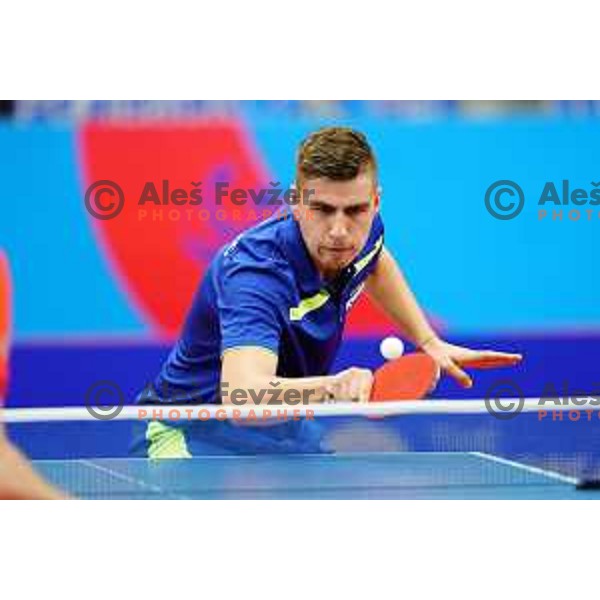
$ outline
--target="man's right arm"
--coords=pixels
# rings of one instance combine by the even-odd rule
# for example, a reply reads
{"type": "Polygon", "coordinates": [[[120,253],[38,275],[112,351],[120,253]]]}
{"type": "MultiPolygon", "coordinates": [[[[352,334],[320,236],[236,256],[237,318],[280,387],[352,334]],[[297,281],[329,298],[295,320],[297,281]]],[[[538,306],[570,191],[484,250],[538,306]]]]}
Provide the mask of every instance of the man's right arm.
{"type": "Polygon", "coordinates": [[[258,346],[244,346],[227,349],[222,355],[221,389],[227,392],[221,396],[224,404],[231,404],[236,402],[235,392],[239,403],[246,397],[248,403],[266,405],[277,395],[277,403],[297,407],[300,403],[305,404],[321,403],[327,400],[368,402],[373,381],[373,375],[368,369],[352,368],[333,375],[297,378],[287,378],[275,376],[278,359],[276,354],[269,350],[258,346]]]}

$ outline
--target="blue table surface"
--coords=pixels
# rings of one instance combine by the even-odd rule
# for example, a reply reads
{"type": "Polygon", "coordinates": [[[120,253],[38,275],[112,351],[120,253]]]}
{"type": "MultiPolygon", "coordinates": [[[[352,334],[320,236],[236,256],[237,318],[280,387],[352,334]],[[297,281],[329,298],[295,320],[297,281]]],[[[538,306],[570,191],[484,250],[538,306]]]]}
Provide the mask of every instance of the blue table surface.
{"type": "Polygon", "coordinates": [[[548,472],[478,453],[382,453],[378,452],[325,455],[282,455],[203,457],[188,459],[152,461],[144,459],[45,460],[35,462],[35,467],[50,480],[77,497],[86,498],[129,498],[142,499],[167,498],[232,499],[600,499],[600,492],[576,490],[572,482],[548,472]]]}

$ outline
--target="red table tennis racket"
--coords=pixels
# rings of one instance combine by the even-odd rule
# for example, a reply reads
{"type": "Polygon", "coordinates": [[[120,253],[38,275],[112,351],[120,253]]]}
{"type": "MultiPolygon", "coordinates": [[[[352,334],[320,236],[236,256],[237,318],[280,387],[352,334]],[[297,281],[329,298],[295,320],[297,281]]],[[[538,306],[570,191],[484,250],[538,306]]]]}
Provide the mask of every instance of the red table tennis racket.
{"type": "Polygon", "coordinates": [[[439,368],[434,360],[428,355],[420,352],[405,355],[397,359],[388,362],[375,371],[370,402],[381,402],[403,400],[413,400],[422,398],[435,387],[439,377],[439,368]]]}

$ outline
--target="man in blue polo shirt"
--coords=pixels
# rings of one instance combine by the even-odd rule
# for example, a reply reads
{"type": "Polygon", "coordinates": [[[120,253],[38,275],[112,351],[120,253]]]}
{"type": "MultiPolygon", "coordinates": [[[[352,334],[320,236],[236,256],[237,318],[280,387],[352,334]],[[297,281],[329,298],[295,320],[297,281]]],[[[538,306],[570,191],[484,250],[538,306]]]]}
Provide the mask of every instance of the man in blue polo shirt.
{"type": "MultiPolygon", "coordinates": [[[[471,379],[460,367],[462,360],[490,360],[512,364],[520,359],[518,355],[475,351],[446,343],[435,334],[418,305],[393,257],[385,250],[383,224],[380,217],[377,166],[372,150],[363,134],[345,127],[327,127],[312,134],[300,145],[297,162],[296,185],[301,202],[239,236],[219,252],[210,265],[197,292],[180,337],[155,381],[140,394],[139,402],[152,404],[229,403],[231,390],[261,391],[277,386],[283,399],[292,390],[315,404],[326,399],[368,401],[373,379],[368,369],[354,368],[330,375],[330,370],[341,341],[347,312],[363,289],[390,315],[404,336],[435,358],[440,367],[464,386],[471,386],[471,379]]],[[[207,453],[326,452],[317,422],[307,420],[289,421],[261,426],[242,426],[231,421],[150,422],[134,444],[134,453],[153,458],[184,457],[207,453]]]]}

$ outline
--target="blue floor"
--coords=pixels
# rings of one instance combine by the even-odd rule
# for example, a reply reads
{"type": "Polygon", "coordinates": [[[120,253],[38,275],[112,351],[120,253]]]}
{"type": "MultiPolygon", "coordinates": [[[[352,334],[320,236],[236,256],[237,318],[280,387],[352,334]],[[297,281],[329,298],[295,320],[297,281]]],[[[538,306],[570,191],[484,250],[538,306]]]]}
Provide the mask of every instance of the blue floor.
{"type": "Polygon", "coordinates": [[[377,452],[328,455],[306,455],[239,457],[210,457],[176,460],[151,461],[144,459],[103,459],[66,461],[50,460],[34,462],[35,467],[50,480],[77,497],[86,498],[138,498],[258,499],[600,499],[600,491],[578,491],[569,478],[477,453],[383,453],[377,452]]]}

